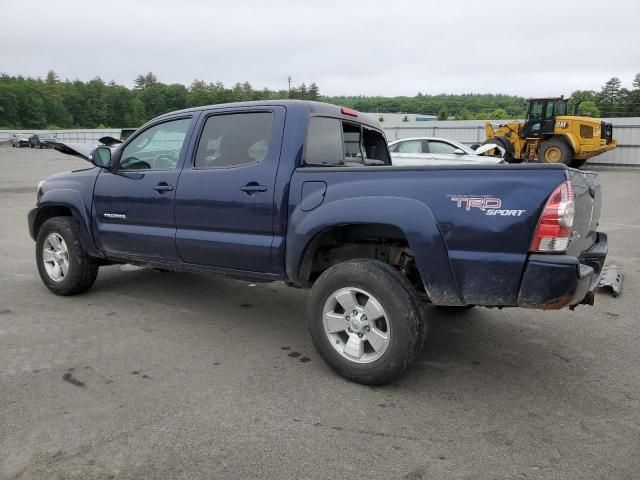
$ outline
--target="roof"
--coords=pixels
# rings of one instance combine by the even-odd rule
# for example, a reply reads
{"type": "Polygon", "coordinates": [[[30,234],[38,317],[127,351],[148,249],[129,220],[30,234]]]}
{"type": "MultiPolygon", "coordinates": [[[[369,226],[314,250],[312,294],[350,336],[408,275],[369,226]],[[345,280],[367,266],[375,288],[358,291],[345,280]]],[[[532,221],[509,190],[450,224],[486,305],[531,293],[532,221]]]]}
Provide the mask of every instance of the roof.
{"type": "Polygon", "coordinates": [[[287,109],[305,109],[308,114],[314,114],[325,115],[339,118],[364,124],[381,130],[381,126],[377,120],[366,114],[359,112],[357,117],[343,114],[340,106],[321,102],[305,100],[280,99],[270,100],[239,102],[227,103],[201,106],[170,112],[156,118],[160,118],[177,114],[195,112],[206,110],[216,110],[240,107],[253,107],[276,106],[281,106],[287,109]]]}

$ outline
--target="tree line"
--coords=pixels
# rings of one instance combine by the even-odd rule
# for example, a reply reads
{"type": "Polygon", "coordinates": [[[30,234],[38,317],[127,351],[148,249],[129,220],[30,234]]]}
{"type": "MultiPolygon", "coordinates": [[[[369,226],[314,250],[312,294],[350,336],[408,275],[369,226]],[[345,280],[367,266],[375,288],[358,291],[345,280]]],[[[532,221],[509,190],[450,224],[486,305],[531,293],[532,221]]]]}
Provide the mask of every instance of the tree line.
{"type": "MultiPolygon", "coordinates": [[[[366,112],[436,115],[440,119],[452,118],[461,120],[521,118],[525,116],[525,97],[495,94],[430,95],[421,93],[411,97],[355,96],[321,96],[316,82],[298,85],[285,90],[256,89],[249,82],[237,83],[229,88],[220,82],[208,83],[202,80],[195,80],[189,85],[161,83],[153,73],[137,76],[132,88],[105,81],[98,77],[86,82],[78,80],[62,80],[51,70],[44,79],[0,74],[0,129],[44,129],[122,127],[136,127],[159,114],[190,107],[240,101],[292,98],[327,101],[366,112]]],[[[571,95],[570,113],[576,105],[578,113],[598,117],[640,116],[640,73],[633,80],[631,90],[622,87],[620,79],[612,78],[599,90],[578,90],[571,95]]]]}
{"type": "MultiPolygon", "coordinates": [[[[441,120],[449,119],[464,120],[492,120],[522,118],[526,115],[525,98],[517,96],[484,94],[442,95],[428,95],[419,93],[413,97],[380,97],[351,96],[325,97],[328,101],[366,112],[419,114],[436,116],[441,120]]],[[[570,95],[569,111],[572,115],[577,106],[577,114],[595,117],[631,117],[640,116],[640,74],[636,74],[632,82],[632,90],[621,87],[621,79],[613,77],[599,90],[577,90],[570,95]]]]}
{"type": "Polygon", "coordinates": [[[189,87],[181,84],[166,84],[159,81],[153,73],[137,76],[132,89],[112,82],[107,83],[98,77],[88,82],[62,80],[51,70],[44,79],[0,74],[0,128],[45,129],[123,127],[137,127],[148,120],[164,113],[190,107],[231,102],[288,98],[316,100],[320,97],[319,89],[316,83],[304,84],[277,91],[267,89],[257,90],[249,82],[237,83],[229,88],[220,82],[210,83],[200,80],[194,80],[189,87]]]}

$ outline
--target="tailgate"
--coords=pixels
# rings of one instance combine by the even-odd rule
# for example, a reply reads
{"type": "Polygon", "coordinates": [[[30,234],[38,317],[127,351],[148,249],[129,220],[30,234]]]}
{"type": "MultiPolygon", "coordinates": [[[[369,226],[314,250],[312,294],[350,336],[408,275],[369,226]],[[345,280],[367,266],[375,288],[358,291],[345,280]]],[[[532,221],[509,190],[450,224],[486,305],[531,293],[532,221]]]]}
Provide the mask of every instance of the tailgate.
{"type": "Polygon", "coordinates": [[[597,229],[601,211],[601,187],[599,178],[597,174],[593,172],[574,170],[576,169],[567,169],[568,176],[573,188],[575,207],[575,213],[572,231],[572,239],[567,250],[567,254],[578,257],[583,252],[590,248],[595,243],[597,236],[597,229]]]}

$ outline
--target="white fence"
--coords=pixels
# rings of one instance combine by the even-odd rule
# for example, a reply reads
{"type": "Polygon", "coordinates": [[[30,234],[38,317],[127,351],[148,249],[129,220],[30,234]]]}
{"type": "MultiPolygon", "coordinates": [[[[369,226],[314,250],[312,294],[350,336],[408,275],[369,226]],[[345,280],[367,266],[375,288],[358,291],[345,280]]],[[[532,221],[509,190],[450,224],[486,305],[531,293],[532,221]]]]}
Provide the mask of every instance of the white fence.
{"type": "Polygon", "coordinates": [[[120,139],[121,129],[79,129],[77,130],[0,130],[0,142],[8,140],[13,133],[36,134],[46,133],[47,134],[55,134],[59,141],[74,143],[97,143],[99,138],[109,136],[120,139]]]}
{"type": "MultiPolygon", "coordinates": [[[[427,122],[406,122],[392,126],[381,124],[389,141],[393,140],[412,137],[444,137],[470,145],[476,143],[480,143],[485,140],[484,121],[431,121],[427,122]]],[[[618,142],[617,148],[613,150],[592,158],[588,161],[589,165],[640,167],[640,117],[618,118],[604,119],[613,124],[613,136],[618,142]]]]}
{"type": "MultiPolygon", "coordinates": [[[[389,141],[403,138],[428,136],[449,138],[470,145],[474,143],[481,143],[485,138],[484,127],[485,121],[430,121],[426,122],[405,122],[395,125],[381,124],[389,141]]],[[[640,116],[632,118],[618,118],[604,119],[613,124],[613,135],[619,144],[616,149],[588,160],[590,165],[640,167],[640,116]]],[[[0,142],[8,140],[12,133],[47,133],[56,134],[59,140],[68,142],[85,143],[96,143],[99,138],[106,136],[120,138],[121,129],[81,129],[79,130],[0,130],[0,142]]]]}

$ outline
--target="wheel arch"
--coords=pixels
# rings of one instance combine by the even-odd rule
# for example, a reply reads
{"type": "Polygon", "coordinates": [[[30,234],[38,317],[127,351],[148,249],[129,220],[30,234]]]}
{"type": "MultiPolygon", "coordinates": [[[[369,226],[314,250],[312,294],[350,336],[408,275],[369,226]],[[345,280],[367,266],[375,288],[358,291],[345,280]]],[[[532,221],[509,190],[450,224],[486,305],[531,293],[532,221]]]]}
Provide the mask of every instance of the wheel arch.
{"type": "Polygon", "coordinates": [[[572,151],[572,154],[575,155],[579,153],[580,149],[580,144],[577,138],[571,133],[556,133],[550,134],[544,137],[543,141],[553,140],[557,140],[565,142],[569,147],[572,151]]]}
{"type": "Polygon", "coordinates": [[[102,257],[102,253],[96,248],[91,231],[91,220],[90,213],[85,206],[80,193],[73,190],[52,190],[43,194],[38,203],[37,212],[34,219],[33,234],[35,240],[41,227],[48,219],[59,216],[64,216],[71,217],[78,228],[81,243],[86,252],[93,256],[102,257]]]}
{"type": "Polygon", "coordinates": [[[463,304],[448,257],[448,252],[434,216],[428,206],[414,199],[391,197],[356,197],[336,201],[325,204],[310,212],[303,212],[298,208],[293,212],[287,233],[286,264],[287,277],[294,283],[301,285],[309,285],[309,266],[324,238],[334,232],[354,227],[384,234],[381,238],[403,242],[410,251],[426,293],[434,303],[453,304],[463,304]]]}

